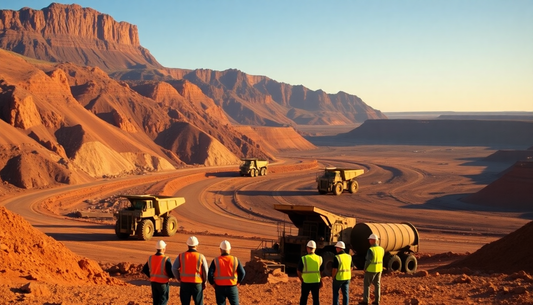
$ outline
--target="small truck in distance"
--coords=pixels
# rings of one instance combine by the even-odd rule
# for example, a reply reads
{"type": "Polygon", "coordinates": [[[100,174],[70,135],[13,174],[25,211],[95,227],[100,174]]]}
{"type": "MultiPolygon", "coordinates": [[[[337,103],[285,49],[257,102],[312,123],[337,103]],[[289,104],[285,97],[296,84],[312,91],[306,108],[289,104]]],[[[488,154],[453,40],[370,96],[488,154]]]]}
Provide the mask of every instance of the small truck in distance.
{"type": "Polygon", "coordinates": [[[175,234],[178,228],[178,223],[176,218],[170,214],[172,210],[185,203],[185,198],[181,197],[158,196],[152,195],[124,195],[120,197],[126,198],[129,202],[129,206],[118,211],[115,215],[116,219],[115,230],[116,236],[120,239],[127,239],[130,235],[134,235],[139,239],[146,240],[150,240],[154,234],[159,233],[165,236],[171,236],[175,234]]]}
{"type": "Polygon", "coordinates": [[[248,176],[252,177],[261,176],[265,176],[267,175],[268,167],[268,160],[261,159],[255,158],[242,158],[241,160],[242,162],[240,166],[240,170],[239,172],[241,176],[248,176]]]}
{"type": "Polygon", "coordinates": [[[341,195],[346,189],[351,193],[356,193],[359,188],[358,181],[357,183],[356,178],[364,173],[364,169],[350,169],[331,167],[326,167],[323,173],[319,174],[316,179],[318,192],[321,194],[326,194],[332,192],[336,195],[341,195]]]}

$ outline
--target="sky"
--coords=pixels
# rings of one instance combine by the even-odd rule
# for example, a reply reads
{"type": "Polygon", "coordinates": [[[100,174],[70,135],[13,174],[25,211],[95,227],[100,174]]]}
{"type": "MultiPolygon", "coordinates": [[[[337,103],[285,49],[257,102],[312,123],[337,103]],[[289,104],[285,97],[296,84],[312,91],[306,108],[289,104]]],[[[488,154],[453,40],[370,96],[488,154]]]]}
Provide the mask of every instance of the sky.
{"type": "MultiPolygon", "coordinates": [[[[303,0],[158,0],[79,0],[75,2],[53,1],[66,4],[75,3],[109,15],[116,20],[135,24],[138,28],[140,42],[163,66],[172,68],[225,70],[236,69],[248,74],[266,76],[276,81],[331,93],[344,92],[358,96],[368,105],[383,112],[446,111],[468,112],[533,111],[533,0],[349,0],[329,1],[303,0]]],[[[0,9],[18,10],[24,7],[41,9],[50,5],[51,1],[31,0],[0,0],[0,9]]]]}

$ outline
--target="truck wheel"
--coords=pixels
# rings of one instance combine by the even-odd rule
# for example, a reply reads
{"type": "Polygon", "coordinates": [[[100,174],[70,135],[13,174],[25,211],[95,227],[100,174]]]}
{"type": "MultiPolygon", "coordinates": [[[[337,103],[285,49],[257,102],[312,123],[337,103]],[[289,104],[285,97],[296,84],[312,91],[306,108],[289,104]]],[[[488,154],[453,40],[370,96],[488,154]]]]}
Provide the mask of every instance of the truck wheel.
{"type": "Polygon", "coordinates": [[[137,228],[137,238],[145,240],[149,240],[153,237],[154,233],[154,226],[153,222],[149,219],[144,219],[139,225],[137,228]]]}
{"type": "Polygon", "coordinates": [[[407,254],[409,255],[403,255],[401,256],[402,262],[402,271],[408,274],[412,274],[416,272],[417,268],[417,260],[415,256],[411,254],[407,254]]]}
{"type": "Polygon", "coordinates": [[[251,169],[250,172],[250,177],[255,177],[256,176],[256,172],[255,169],[251,169]]]}
{"type": "Polygon", "coordinates": [[[166,218],[165,218],[163,226],[163,232],[162,230],[163,235],[168,236],[172,236],[177,232],[178,224],[177,220],[174,216],[170,216],[166,218]]]}
{"type": "Polygon", "coordinates": [[[266,176],[268,172],[268,169],[266,168],[264,168],[264,172],[263,175],[266,176]]]}
{"type": "Polygon", "coordinates": [[[350,193],[355,193],[358,191],[359,185],[358,187],[358,182],[356,181],[352,181],[350,184],[349,189],[350,193]]]}
{"type": "Polygon", "coordinates": [[[397,255],[392,255],[386,264],[387,268],[389,272],[400,272],[402,269],[402,262],[399,256],[397,255]]]}
{"type": "Polygon", "coordinates": [[[325,251],[321,253],[321,255],[323,259],[324,270],[323,271],[324,276],[331,276],[332,272],[332,269],[333,261],[335,258],[335,254],[331,252],[327,251],[325,251]]]}
{"type": "Polygon", "coordinates": [[[337,183],[334,188],[334,194],[337,195],[341,195],[343,191],[343,187],[341,183],[337,183]]]}
{"type": "Polygon", "coordinates": [[[118,238],[122,240],[128,239],[129,235],[128,233],[121,233],[120,230],[119,222],[117,219],[115,226],[115,233],[118,238]]]}

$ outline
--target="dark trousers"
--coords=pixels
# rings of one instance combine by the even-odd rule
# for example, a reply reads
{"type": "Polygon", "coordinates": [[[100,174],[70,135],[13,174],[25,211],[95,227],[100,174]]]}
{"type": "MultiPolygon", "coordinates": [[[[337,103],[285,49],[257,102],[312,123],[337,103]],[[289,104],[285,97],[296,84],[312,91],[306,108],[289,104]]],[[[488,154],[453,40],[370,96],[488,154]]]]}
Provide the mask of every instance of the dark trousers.
{"type": "Polygon", "coordinates": [[[307,303],[309,292],[311,292],[312,297],[313,301],[313,305],[319,305],[320,303],[319,297],[320,283],[303,283],[302,281],[301,290],[300,305],[306,305],[307,303]]]}
{"type": "Polygon", "coordinates": [[[343,305],[349,305],[349,288],[350,280],[346,280],[340,281],[334,279],[332,284],[333,290],[333,305],[339,305],[339,290],[341,291],[343,298],[343,305]]]}
{"type": "Polygon", "coordinates": [[[203,305],[203,291],[202,284],[200,283],[187,283],[181,282],[180,285],[180,300],[182,305],[190,305],[191,297],[195,305],[203,305]]]}
{"type": "Polygon", "coordinates": [[[239,305],[239,298],[237,286],[220,286],[216,285],[215,288],[215,293],[216,301],[217,305],[226,305],[226,299],[228,299],[229,303],[232,305],[239,305]]]}
{"type": "Polygon", "coordinates": [[[363,302],[365,302],[369,303],[370,287],[371,284],[375,285],[374,286],[374,296],[375,298],[374,303],[379,304],[380,300],[380,286],[381,272],[377,273],[369,272],[365,272],[364,274],[363,287],[364,285],[363,298],[363,302]]]}
{"type": "Polygon", "coordinates": [[[169,283],[163,283],[151,282],[153,305],[167,305],[169,298],[169,283]]]}

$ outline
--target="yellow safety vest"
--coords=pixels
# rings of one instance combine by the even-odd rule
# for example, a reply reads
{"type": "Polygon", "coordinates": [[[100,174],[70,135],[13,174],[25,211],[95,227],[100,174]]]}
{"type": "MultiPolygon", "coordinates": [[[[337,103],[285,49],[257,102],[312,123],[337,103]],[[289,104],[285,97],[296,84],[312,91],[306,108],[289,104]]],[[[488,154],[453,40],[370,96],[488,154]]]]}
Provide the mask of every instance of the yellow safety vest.
{"type": "Polygon", "coordinates": [[[341,254],[336,255],[336,260],[337,258],[339,264],[338,266],[337,273],[335,279],[341,281],[346,280],[350,280],[351,278],[351,270],[352,258],[349,254],[345,253],[341,253],[341,254]]]}
{"type": "Polygon", "coordinates": [[[302,274],[302,278],[304,283],[319,283],[321,278],[320,271],[320,267],[322,264],[322,257],[319,256],[313,253],[314,254],[309,254],[302,257],[303,267],[302,274]]]}
{"type": "Polygon", "coordinates": [[[376,273],[382,272],[383,268],[383,263],[384,249],[380,246],[376,245],[369,248],[369,250],[373,252],[373,259],[368,266],[366,270],[366,271],[376,273]]]}
{"type": "Polygon", "coordinates": [[[203,255],[197,252],[191,252],[185,252],[179,255],[180,265],[180,271],[179,269],[180,277],[180,281],[187,283],[202,283],[202,279],[201,275],[202,269],[202,261],[203,255]]]}

